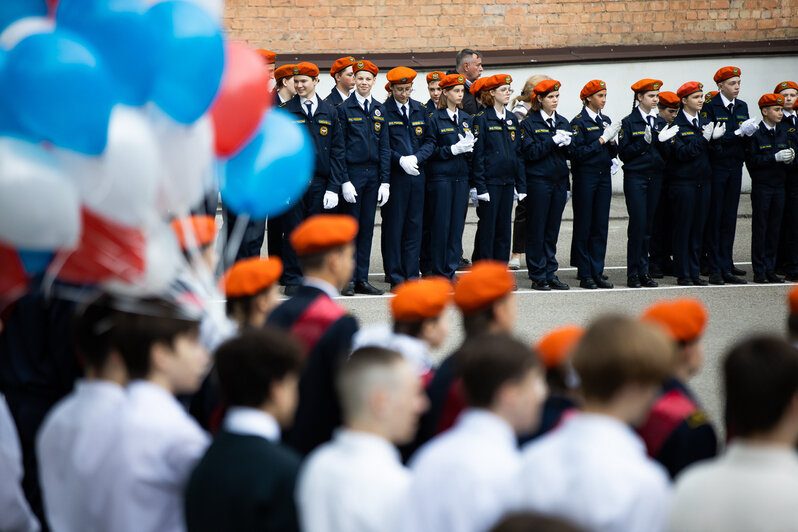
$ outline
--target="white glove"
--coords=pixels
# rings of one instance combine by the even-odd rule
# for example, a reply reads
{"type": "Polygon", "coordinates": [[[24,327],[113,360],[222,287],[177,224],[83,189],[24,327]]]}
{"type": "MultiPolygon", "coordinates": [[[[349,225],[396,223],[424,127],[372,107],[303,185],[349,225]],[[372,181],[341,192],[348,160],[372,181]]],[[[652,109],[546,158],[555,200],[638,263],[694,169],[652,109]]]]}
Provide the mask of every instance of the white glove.
{"type": "Polygon", "coordinates": [[[351,203],[356,203],[356,199],[357,195],[355,188],[351,182],[348,181],[342,184],[342,190],[341,192],[346,202],[351,203]]]}
{"type": "Polygon", "coordinates": [[[708,123],[710,124],[706,124],[703,128],[703,134],[704,138],[708,141],[710,141],[712,137],[714,129],[714,123],[708,123]]]}
{"type": "Polygon", "coordinates": [[[553,142],[558,146],[562,147],[570,143],[570,136],[565,134],[566,133],[558,129],[552,137],[553,142]]]}
{"type": "Polygon", "coordinates": [[[472,152],[474,144],[473,135],[471,135],[471,140],[467,137],[462,135],[458,135],[459,139],[457,143],[450,146],[452,154],[456,156],[465,153],[472,152]]]}
{"type": "Polygon", "coordinates": [[[666,142],[676,136],[679,130],[679,125],[672,125],[665,128],[659,132],[658,137],[659,142],[666,142]]]}
{"type": "Polygon", "coordinates": [[[476,196],[478,201],[490,202],[490,197],[489,193],[485,192],[487,193],[479,194],[476,196]]]}
{"type": "Polygon", "coordinates": [[[339,201],[338,198],[338,194],[330,191],[326,191],[323,198],[323,208],[328,210],[337,207],[339,201]]]}
{"type": "Polygon", "coordinates": [[[520,202],[524,201],[527,196],[527,194],[525,193],[519,193],[517,198],[519,202],[520,202]]]}
{"type": "Polygon", "coordinates": [[[793,151],[790,149],[785,149],[778,151],[775,155],[775,160],[778,162],[782,162],[788,164],[793,161],[795,156],[793,151]]]}
{"type": "Polygon", "coordinates": [[[385,205],[388,201],[390,196],[390,184],[384,183],[379,186],[377,199],[378,201],[378,206],[381,207],[385,205]]]}
{"type": "Polygon", "coordinates": [[[614,141],[618,134],[621,128],[621,121],[617,121],[619,122],[613,123],[606,127],[601,137],[604,141],[606,143],[614,141]]]}
{"type": "Polygon", "coordinates": [[[478,199],[477,192],[476,188],[471,188],[469,191],[469,196],[473,205],[476,207],[478,206],[478,199]]]}
{"type": "Polygon", "coordinates": [[[474,143],[475,145],[476,139],[474,135],[470,129],[466,131],[466,133],[465,138],[470,142],[473,147],[474,143]]]}
{"type": "Polygon", "coordinates": [[[734,132],[735,135],[740,136],[750,136],[754,134],[758,128],[760,119],[756,118],[749,118],[749,119],[740,124],[739,128],[734,132]]]}
{"type": "Polygon", "coordinates": [[[644,139],[646,143],[651,144],[652,140],[653,140],[651,127],[647,124],[644,134],[644,139]]]}
{"type": "Polygon", "coordinates": [[[613,158],[611,161],[611,167],[610,172],[611,170],[611,175],[613,175],[618,172],[620,168],[620,164],[618,163],[617,159],[613,158]]]}
{"type": "Polygon", "coordinates": [[[725,123],[721,123],[720,125],[715,127],[712,134],[712,140],[716,140],[720,138],[725,134],[726,130],[726,125],[725,123]]]}
{"type": "Polygon", "coordinates": [[[412,176],[417,176],[421,174],[418,170],[418,165],[416,156],[412,155],[400,157],[399,161],[400,165],[404,171],[408,174],[412,176]]]}
{"type": "Polygon", "coordinates": [[[558,130],[558,133],[560,133],[564,136],[562,142],[558,145],[561,146],[567,146],[571,144],[572,138],[573,133],[568,131],[558,130]]]}

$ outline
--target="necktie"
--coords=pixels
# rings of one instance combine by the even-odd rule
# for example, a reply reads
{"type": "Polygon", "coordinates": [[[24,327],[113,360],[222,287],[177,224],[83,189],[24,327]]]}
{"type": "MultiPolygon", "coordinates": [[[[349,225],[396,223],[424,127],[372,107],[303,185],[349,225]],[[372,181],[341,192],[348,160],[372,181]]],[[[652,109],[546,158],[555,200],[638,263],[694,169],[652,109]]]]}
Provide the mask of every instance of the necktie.
{"type": "Polygon", "coordinates": [[[697,128],[699,127],[698,119],[696,118],[694,118],[692,122],[694,127],[697,128]]]}
{"type": "Polygon", "coordinates": [[[307,115],[309,118],[312,117],[312,102],[308,101],[305,104],[307,108],[307,115]]]}
{"type": "Polygon", "coordinates": [[[407,122],[408,121],[407,110],[405,105],[402,105],[401,108],[402,116],[405,122],[407,122]]]}
{"type": "Polygon", "coordinates": [[[554,129],[554,120],[552,118],[548,118],[550,119],[547,119],[548,124],[551,129],[554,129]]]}
{"type": "Polygon", "coordinates": [[[654,127],[653,121],[653,117],[649,115],[648,117],[647,115],[647,121],[649,126],[653,129],[654,127]]]}
{"type": "Polygon", "coordinates": [[[456,112],[455,112],[452,118],[455,125],[459,124],[458,123],[458,116],[456,112]]]}
{"type": "Polygon", "coordinates": [[[599,126],[603,128],[604,127],[602,119],[600,114],[597,114],[595,120],[595,121],[599,126]]]}
{"type": "Polygon", "coordinates": [[[733,113],[733,110],[734,104],[732,103],[731,102],[728,106],[728,110],[730,115],[734,114],[733,113]]]}
{"type": "Polygon", "coordinates": [[[364,110],[367,115],[369,114],[369,100],[367,99],[365,100],[364,101],[364,110]]]}

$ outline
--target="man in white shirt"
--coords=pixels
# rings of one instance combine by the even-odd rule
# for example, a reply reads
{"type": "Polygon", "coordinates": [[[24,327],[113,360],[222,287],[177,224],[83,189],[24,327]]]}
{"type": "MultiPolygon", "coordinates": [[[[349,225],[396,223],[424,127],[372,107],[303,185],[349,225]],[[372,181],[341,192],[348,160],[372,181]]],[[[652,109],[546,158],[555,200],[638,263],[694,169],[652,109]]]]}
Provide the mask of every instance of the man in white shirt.
{"type": "Polygon", "coordinates": [[[302,529],[308,532],[379,532],[397,530],[402,504],[410,482],[410,475],[402,464],[396,445],[408,443],[415,435],[419,416],[427,407],[427,401],[415,369],[397,352],[375,347],[366,347],[355,352],[341,368],[336,383],[343,410],[344,426],[335,432],[333,440],[321,446],[310,455],[300,475],[297,494],[302,529]]]}
{"type": "Polygon", "coordinates": [[[46,517],[53,532],[101,532],[107,528],[104,519],[109,492],[106,485],[107,465],[109,458],[118,448],[120,414],[124,408],[127,371],[119,353],[111,344],[114,319],[113,297],[104,295],[90,301],[78,310],[73,327],[76,352],[85,364],[85,378],[77,381],[74,391],[55,405],[44,420],[37,439],[37,457],[46,517]]]}
{"type": "Polygon", "coordinates": [[[0,530],[7,532],[36,532],[40,531],[40,526],[25,497],[21,484],[23,476],[22,453],[16,427],[4,397],[0,393],[0,530]]]}
{"type": "Polygon", "coordinates": [[[209,444],[209,437],[185,411],[176,399],[175,394],[195,392],[207,371],[209,356],[199,340],[199,315],[188,314],[190,308],[180,307],[165,299],[150,298],[129,303],[129,308],[120,309],[114,321],[113,343],[122,355],[131,381],[128,387],[127,403],[119,421],[119,438],[117,447],[109,460],[109,471],[103,484],[110,494],[110,502],[104,512],[109,524],[105,529],[117,532],[177,532],[185,530],[183,514],[183,494],[189,475],[209,444]]]}
{"type": "Polygon", "coordinates": [[[521,464],[517,443],[517,434],[531,431],[538,422],[541,407],[546,395],[546,387],[540,362],[532,349],[506,335],[484,335],[468,340],[458,355],[459,372],[469,409],[463,412],[454,427],[425,444],[411,460],[412,480],[400,530],[419,532],[481,532],[489,529],[507,511],[509,499],[506,489],[521,464]]]}
{"type": "Polygon", "coordinates": [[[727,532],[758,530],[798,531],[798,457],[794,451],[798,440],[798,350],[780,339],[768,337],[756,337],[739,343],[727,356],[723,366],[726,400],[726,417],[729,434],[734,437],[724,456],[689,468],[678,478],[674,494],[670,530],[681,532],[720,530],[727,532]]]}
{"type": "Polygon", "coordinates": [[[609,316],[595,321],[575,349],[571,363],[581,379],[581,389],[584,399],[583,413],[575,414],[555,430],[529,444],[523,451],[523,465],[511,486],[520,508],[564,518],[588,530],[600,532],[658,532],[666,527],[670,486],[668,476],[663,467],[647,457],[644,443],[630,426],[641,421],[673,367],[673,346],[660,330],[651,325],[636,322],[630,318],[609,316]]]}

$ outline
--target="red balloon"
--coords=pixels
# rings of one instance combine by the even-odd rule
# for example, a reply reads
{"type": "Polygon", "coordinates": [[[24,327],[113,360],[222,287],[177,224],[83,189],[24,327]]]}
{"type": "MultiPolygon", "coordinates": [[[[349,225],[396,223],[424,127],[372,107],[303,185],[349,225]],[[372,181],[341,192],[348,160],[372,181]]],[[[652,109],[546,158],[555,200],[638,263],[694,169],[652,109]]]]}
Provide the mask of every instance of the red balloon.
{"type": "Polygon", "coordinates": [[[59,251],[52,264],[57,265],[64,261],[57,274],[58,278],[70,282],[82,284],[95,283],[111,279],[119,279],[130,282],[140,278],[145,270],[145,237],[139,229],[119,224],[83,208],[82,213],[82,235],[77,249],[59,251]]]}
{"type": "Polygon", "coordinates": [[[24,294],[28,281],[26,272],[22,263],[15,249],[0,244],[0,311],[7,304],[17,299],[24,294]]]}
{"type": "Polygon", "coordinates": [[[219,92],[211,110],[211,115],[215,131],[215,148],[217,155],[226,157],[231,155],[241,148],[255,131],[273,97],[269,89],[269,78],[262,57],[247,45],[236,42],[230,42],[226,44],[225,59],[225,67],[219,92]]]}

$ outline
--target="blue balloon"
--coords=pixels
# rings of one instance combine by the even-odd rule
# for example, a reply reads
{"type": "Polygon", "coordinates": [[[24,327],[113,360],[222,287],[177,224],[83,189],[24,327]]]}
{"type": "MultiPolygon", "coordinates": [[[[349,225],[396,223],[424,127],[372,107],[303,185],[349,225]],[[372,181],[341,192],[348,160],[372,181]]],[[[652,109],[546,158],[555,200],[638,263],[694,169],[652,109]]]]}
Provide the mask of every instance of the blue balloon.
{"type": "Polygon", "coordinates": [[[151,100],[176,121],[185,124],[193,123],[208,110],[219,88],[224,67],[224,46],[220,25],[204,9],[192,3],[177,0],[159,3],[151,7],[148,14],[157,36],[159,62],[153,84],[151,100]]]}
{"type": "Polygon", "coordinates": [[[254,219],[263,219],[283,214],[301,199],[312,179],[315,159],[313,143],[305,128],[295,123],[295,118],[291,114],[279,109],[273,109],[268,113],[249,143],[223,165],[222,172],[221,192],[223,204],[237,214],[247,214],[254,219]]]}
{"type": "Polygon", "coordinates": [[[66,30],[57,30],[52,33],[34,34],[22,40],[9,53],[2,79],[4,102],[16,120],[32,137],[49,141],[58,146],[90,155],[100,155],[106,146],[108,124],[112,106],[116,103],[113,84],[101,60],[80,37],[66,30]]]}
{"type": "Polygon", "coordinates": [[[49,251],[33,251],[20,249],[18,252],[19,258],[28,274],[32,276],[38,274],[43,273],[47,268],[54,257],[54,253],[49,251]]]}
{"type": "Polygon", "coordinates": [[[60,0],[56,21],[59,26],[77,32],[101,55],[108,70],[116,83],[117,97],[120,102],[133,106],[141,106],[149,100],[156,69],[157,52],[155,39],[156,35],[151,23],[146,14],[147,6],[140,0],[60,0]]]}
{"type": "Polygon", "coordinates": [[[46,16],[48,12],[47,4],[45,0],[2,0],[0,3],[0,32],[9,25],[19,19],[31,16],[46,16]]]}

